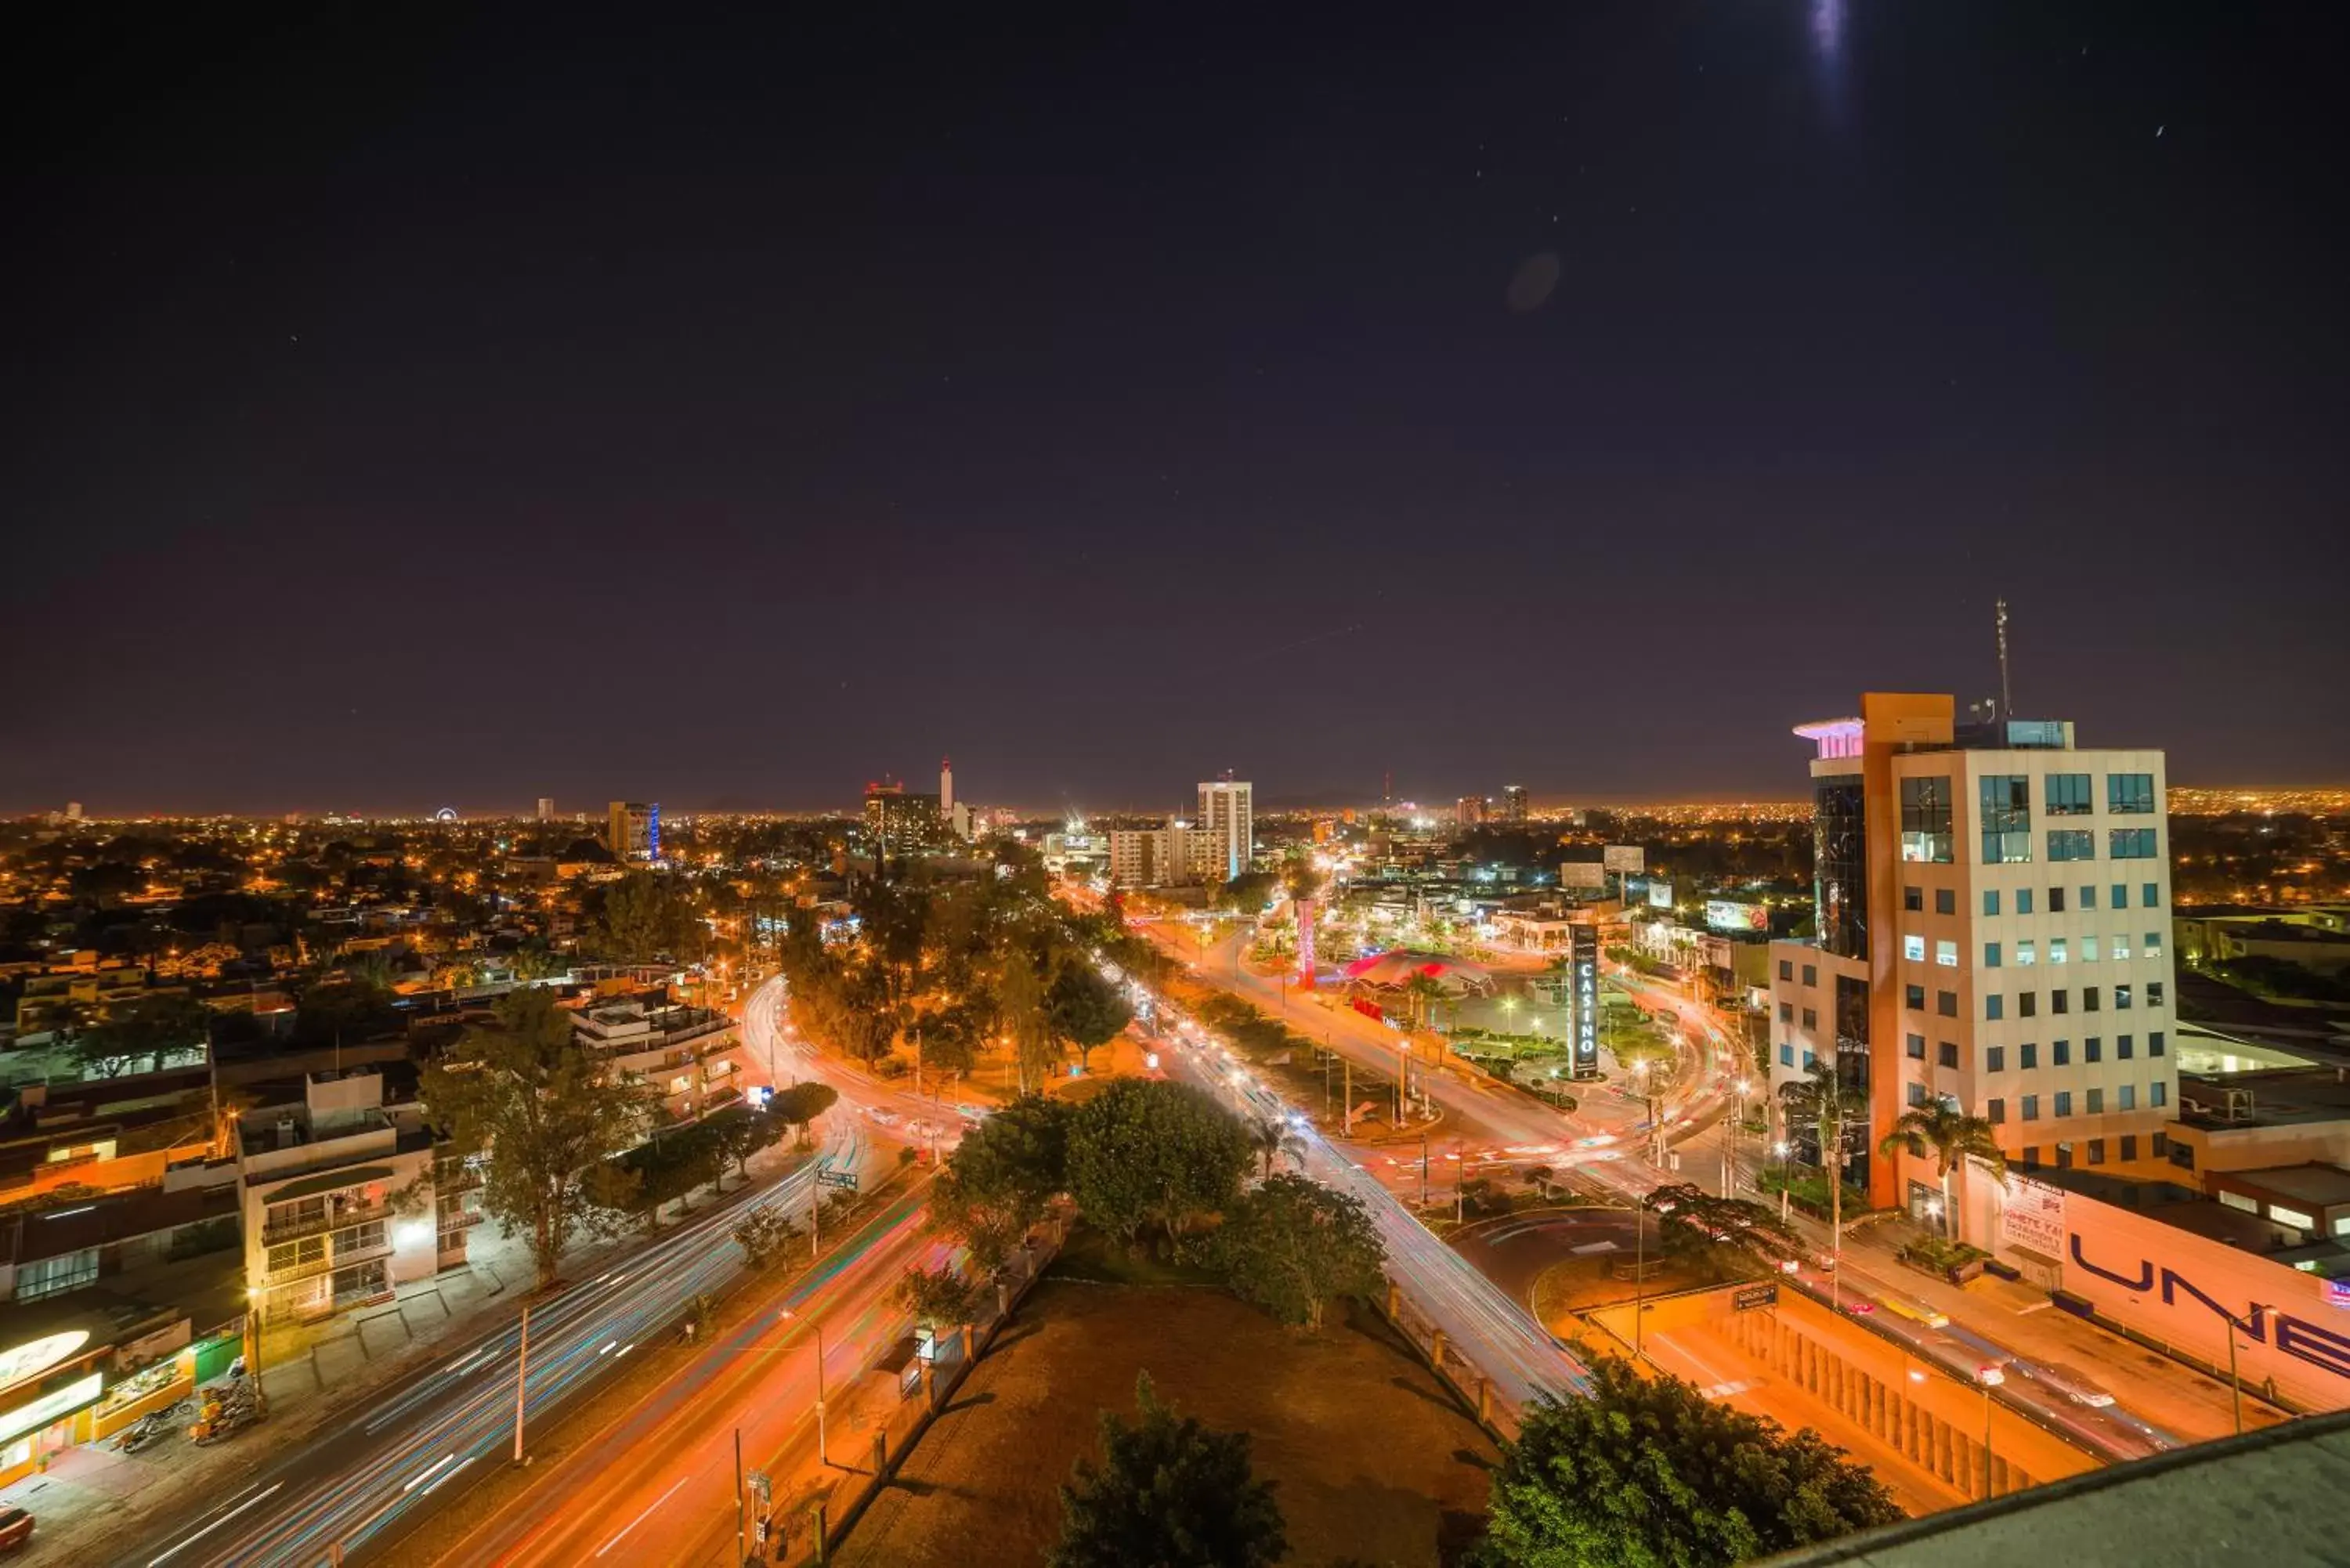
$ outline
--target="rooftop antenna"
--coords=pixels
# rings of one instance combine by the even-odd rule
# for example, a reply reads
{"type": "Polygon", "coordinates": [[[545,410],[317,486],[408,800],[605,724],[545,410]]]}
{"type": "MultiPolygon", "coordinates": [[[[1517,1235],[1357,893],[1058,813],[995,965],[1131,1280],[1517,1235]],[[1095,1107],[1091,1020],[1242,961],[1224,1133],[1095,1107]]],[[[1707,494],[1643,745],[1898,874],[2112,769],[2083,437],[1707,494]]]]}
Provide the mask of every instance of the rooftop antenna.
{"type": "Polygon", "coordinates": [[[1997,648],[2001,683],[2000,719],[2004,720],[2012,719],[2012,712],[2009,670],[2009,655],[2007,636],[2008,612],[2006,601],[2002,597],[1996,601],[1995,616],[1997,648]]]}

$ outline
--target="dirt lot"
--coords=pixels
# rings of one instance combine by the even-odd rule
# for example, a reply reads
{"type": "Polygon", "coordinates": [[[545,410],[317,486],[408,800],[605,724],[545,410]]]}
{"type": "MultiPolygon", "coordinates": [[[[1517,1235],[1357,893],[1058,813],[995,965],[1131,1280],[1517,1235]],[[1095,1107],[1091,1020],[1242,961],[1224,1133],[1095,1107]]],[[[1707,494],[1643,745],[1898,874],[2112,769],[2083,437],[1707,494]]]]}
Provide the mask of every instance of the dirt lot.
{"type": "Polygon", "coordinates": [[[913,1452],[895,1485],[856,1526],[835,1561],[853,1568],[1036,1563],[1059,1534],[1058,1487],[1081,1455],[1097,1455],[1097,1412],[1107,1407],[1131,1417],[1136,1373],[1148,1369],[1161,1397],[1215,1428],[1250,1430],[1258,1474],[1275,1480],[1295,1563],[1444,1564],[1455,1562],[1481,1530],[1494,1447],[1428,1371],[1374,1316],[1304,1339],[1216,1289],[1120,1286],[1048,1277],[913,1452]]]}

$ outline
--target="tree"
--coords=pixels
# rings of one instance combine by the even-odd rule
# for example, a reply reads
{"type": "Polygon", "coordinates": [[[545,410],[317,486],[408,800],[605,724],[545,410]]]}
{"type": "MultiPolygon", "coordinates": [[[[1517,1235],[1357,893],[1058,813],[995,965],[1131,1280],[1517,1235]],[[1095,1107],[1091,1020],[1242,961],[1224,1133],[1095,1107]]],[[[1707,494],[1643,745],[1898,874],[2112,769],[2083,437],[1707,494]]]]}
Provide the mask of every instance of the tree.
{"type": "Polygon", "coordinates": [[[1080,958],[1062,964],[1049,992],[1049,1018],[1054,1035],[1076,1046],[1082,1063],[1089,1068],[1089,1052],[1115,1039],[1133,1018],[1132,1010],[1122,992],[1089,963],[1080,958]]]}
{"type": "Polygon", "coordinates": [[[1260,1179],[1272,1179],[1275,1163],[1285,1154],[1302,1166],[1306,1147],[1305,1142],[1284,1117],[1274,1116],[1255,1117],[1247,1123],[1245,1130],[1250,1146],[1260,1161],[1260,1179]]]}
{"type": "Polygon", "coordinates": [[[1846,1088],[1833,1069],[1783,1086],[1782,1093],[1792,1125],[1807,1125],[1814,1132],[1829,1182],[1832,1231],[1830,1277],[1832,1302],[1840,1303],[1842,1176],[1849,1153],[1849,1130],[1856,1122],[1865,1127],[1867,1113],[1865,1098],[1846,1088]]]}
{"type": "Polygon", "coordinates": [[[212,1012],[202,1003],[184,994],[146,994],[119,1008],[97,1025],[73,1033],[64,1044],[86,1077],[111,1078],[135,1070],[142,1059],[155,1065],[168,1052],[208,1045],[212,1012]]]}
{"type": "Polygon", "coordinates": [[[1997,1144],[1995,1127],[1986,1118],[1963,1114],[1950,1101],[1938,1099],[1924,1106],[1911,1108],[1897,1120],[1879,1147],[1880,1155],[1891,1160],[1899,1151],[1922,1159],[1930,1151],[1936,1159],[1943,1211],[1950,1216],[1954,1238],[1963,1242],[1963,1218],[1952,1203],[1950,1179],[1952,1167],[1970,1155],[1991,1166],[1996,1174],[2004,1175],[2008,1161],[1997,1144]]]}
{"type": "Polygon", "coordinates": [[[708,947],[709,928],[694,909],[691,898],[680,885],[656,872],[632,871],[605,892],[602,909],[589,929],[588,943],[601,957],[620,963],[646,963],[667,958],[690,961],[701,958],[708,947]]]}
{"type": "Polygon", "coordinates": [[[1065,1513],[1062,1538],[1046,1558],[1048,1568],[1260,1568],[1284,1557],[1289,1545],[1271,1483],[1255,1479],[1251,1465],[1251,1438],[1246,1432],[1218,1433],[1159,1403],[1147,1372],[1137,1377],[1138,1422],[1130,1427],[1111,1411],[1101,1414],[1102,1464],[1082,1458],[1060,1495],[1065,1513]]]}
{"type": "Polygon", "coordinates": [[[1447,993],[1440,981],[1424,971],[1413,973],[1403,984],[1402,991],[1410,1003],[1410,1013],[1418,1026],[1426,1027],[1432,1017],[1432,1009],[1435,1002],[1445,998],[1447,993]]]}
{"type": "Polygon", "coordinates": [[[1750,1256],[1767,1260],[1781,1254],[1795,1238],[1769,1207],[1744,1199],[1721,1198],[1690,1183],[1675,1183],[1657,1188],[1639,1200],[1642,1208],[1659,1215],[1658,1238],[1666,1254],[1714,1277],[1737,1272],[1734,1266],[1750,1256]]]}
{"type": "Polygon", "coordinates": [[[902,1277],[891,1294],[894,1301],[911,1314],[917,1324],[935,1330],[957,1326],[973,1321],[989,1298],[986,1287],[967,1279],[951,1265],[933,1271],[911,1269],[902,1277]]]}
{"type": "Polygon", "coordinates": [[[828,1084],[810,1080],[776,1091],[770,1100],[769,1115],[795,1128],[800,1147],[806,1147],[808,1126],[838,1100],[837,1091],[828,1084]]]}
{"type": "Polygon", "coordinates": [[[736,1109],[711,1119],[710,1125],[715,1129],[719,1151],[723,1160],[734,1165],[741,1179],[748,1180],[747,1159],[781,1140],[786,1123],[773,1114],[736,1109]]]}
{"type": "Polygon", "coordinates": [[[1130,1243],[1145,1226],[1156,1226],[1171,1238],[1186,1215],[1221,1210],[1232,1199],[1252,1158],[1248,1141],[1238,1122],[1196,1088],[1167,1080],[1115,1079],[1104,1092],[1078,1106],[1071,1116],[1068,1137],[1068,1189],[1089,1221],[1130,1243]]]}
{"type": "Polygon", "coordinates": [[[1275,883],[1275,877],[1272,872],[1250,870],[1240,873],[1221,886],[1214,898],[1218,909],[1254,915],[1262,909],[1275,883]]]}
{"type": "Polygon", "coordinates": [[[993,1265],[1045,1214],[1050,1200],[1067,1187],[1068,1138],[1073,1108],[1066,1103],[1030,1094],[991,1115],[963,1136],[931,1186],[930,1205],[934,1226],[964,1235],[975,1257],[993,1265]]]}
{"type": "Polygon", "coordinates": [[[785,1250],[801,1233],[786,1215],[773,1206],[755,1209],[737,1223],[731,1233],[743,1248],[748,1266],[754,1272],[764,1271],[785,1256],[785,1250]]]}
{"type": "Polygon", "coordinates": [[[1367,1297],[1382,1288],[1385,1251],[1369,1215],[1359,1199],[1293,1173],[1270,1177],[1228,1210],[1211,1252],[1236,1295],[1269,1310],[1282,1323],[1319,1330],[1329,1302],[1341,1297],[1367,1297]]]}
{"type": "Polygon", "coordinates": [[[441,1060],[424,1068],[420,1090],[427,1118],[463,1154],[488,1150],[483,1209],[511,1229],[526,1231],[541,1285],[553,1281],[566,1243],[613,1195],[613,1177],[589,1178],[609,1156],[635,1141],[650,1110],[640,1090],[607,1074],[575,1041],[571,1018],[543,988],[528,988],[498,999],[493,1024],[469,1028],[441,1060]]]}
{"type": "Polygon", "coordinates": [[[1675,1377],[1645,1378],[1619,1357],[1592,1358],[1588,1394],[1563,1401],[1543,1395],[1525,1413],[1518,1440],[1504,1443],[1503,1462],[1492,1480],[1489,1532],[1478,1561],[1499,1568],[1712,1568],[1828,1540],[1904,1517],[1875,1476],[1809,1428],[1791,1437],[1778,1424],[1710,1400],[1693,1385],[1675,1377]]]}
{"type": "Polygon", "coordinates": [[[1014,1045],[1022,1092],[1038,1089],[1060,1055],[1061,1036],[1054,1026],[1051,997],[1060,959],[1038,940],[1015,938],[1008,942],[996,965],[996,1008],[1014,1045]]]}

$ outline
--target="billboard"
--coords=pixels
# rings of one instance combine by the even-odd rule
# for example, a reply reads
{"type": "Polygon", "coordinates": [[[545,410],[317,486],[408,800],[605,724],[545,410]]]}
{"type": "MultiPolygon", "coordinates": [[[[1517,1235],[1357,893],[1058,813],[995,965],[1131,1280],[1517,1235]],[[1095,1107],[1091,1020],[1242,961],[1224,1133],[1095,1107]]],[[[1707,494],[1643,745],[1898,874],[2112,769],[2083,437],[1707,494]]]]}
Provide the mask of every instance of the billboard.
{"type": "Polygon", "coordinates": [[[1647,902],[1651,909],[1670,909],[1673,905],[1673,889],[1671,882],[1651,879],[1647,886],[1647,902]]]}
{"type": "Polygon", "coordinates": [[[1595,925],[1577,924],[1571,927],[1569,954],[1573,997],[1572,1075],[1578,1077],[1594,1076],[1598,1073],[1598,932],[1595,925]]]}
{"type": "Polygon", "coordinates": [[[1644,849],[1638,846],[1610,845],[1603,847],[1602,866],[1606,871],[1636,874],[1645,871],[1644,849]]]}
{"type": "Polygon", "coordinates": [[[2049,1259],[2062,1259],[2064,1247],[2064,1191],[2012,1171],[2004,1179],[2004,1201],[2000,1222],[2002,1245],[2022,1247],[2049,1259]]]}
{"type": "Polygon", "coordinates": [[[2081,1194],[2062,1193],[2063,1287],[2090,1302],[2099,1314],[2131,1329],[2219,1365],[2228,1364],[2230,1332],[2244,1379],[2255,1384],[2272,1377],[2282,1395],[2320,1411],[2350,1407],[2350,1323],[2321,1278],[2081,1194]]]}
{"type": "Polygon", "coordinates": [[[1763,906],[1712,898],[1705,903],[1705,923],[1709,929],[1720,931],[1765,933],[1768,929],[1768,911],[1763,906]]]}
{"type": "Polygon", "coordinates": [[[1558,869],[1558,886],[1563,889],[1599,891],[1606,888],[1606,870],[1600,863],[1570,861],[1562,864],[1558,869]]]}

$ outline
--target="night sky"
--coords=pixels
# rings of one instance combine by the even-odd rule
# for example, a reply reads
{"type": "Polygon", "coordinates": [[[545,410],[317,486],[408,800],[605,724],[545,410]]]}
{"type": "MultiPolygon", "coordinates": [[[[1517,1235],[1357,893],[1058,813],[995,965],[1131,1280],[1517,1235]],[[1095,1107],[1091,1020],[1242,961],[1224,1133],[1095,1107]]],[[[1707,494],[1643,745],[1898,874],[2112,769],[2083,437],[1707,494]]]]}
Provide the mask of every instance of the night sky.
{"type": "Polygon", "coordinates": [[[2076,719],[2085,743],[2163,745],[2181,784],[2350,782],[2346,353],[2338,7],[1653,4],[1604,5],[1093,9],[782,6],[744,20],[370,8],[368,18],[131,33],[120,12],[13,49],[11,95],[37,112],[8,160],[0,607],[8,632],[0,810],[517,810],[650,796],[674,807],[843,805],[885,770],[922,779],[951,752],[961,794],[985,802],[1170,809],[1225,767],[1269,800],[1450,796],[1523,782],[1543,801],[1798,795],[1806,752],[1787,726],[1850,711],[1862,688],[1996,692],[1991,601],[2010,597],[2018,711],[2076,719]]]}

